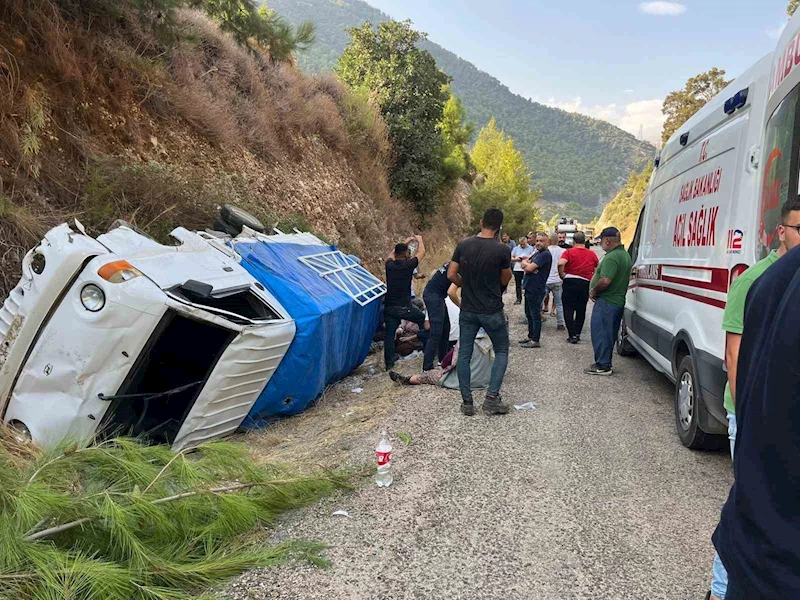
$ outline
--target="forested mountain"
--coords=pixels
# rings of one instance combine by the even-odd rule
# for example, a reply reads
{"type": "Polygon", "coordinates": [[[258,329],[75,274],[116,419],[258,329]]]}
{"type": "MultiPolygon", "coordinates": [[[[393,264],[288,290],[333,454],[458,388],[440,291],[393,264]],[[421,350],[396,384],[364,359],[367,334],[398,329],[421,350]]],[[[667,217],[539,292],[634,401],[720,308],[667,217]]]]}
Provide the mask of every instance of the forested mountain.
{"type": "Polygon", "coordinates": [[[617,227],[622,234],[622,242],[628,246],[633,238],[645,195],[653,172],[653,164],[649,163],[641,172],[632,172],[624,187],[618,193],[606,206],[596,224],[596,230],[598,234],[604,227],[617,227]]]}
{"type": "MultiPolygon", "coordinates": [[[[654,148],[648,143],[639,141],[632,135],[606,122],[548,107],[514,94],[498,80],[435,43],[427,41],[422,44],[435,58],[439,67],[453,78],[452,89],[462,100],[469,118],[479,131],[494,115],[498,126],[513,138],[533,174],[533,185],[542,189],[545,200],[562,201],[576,201],[584,205],[596,205],[609,199],[622,187],[632,169],[640,169],[653,154],[654,148]]],[[[297,54],[300,65],[308,71],[330,71],[349,41],[345,28],[362,24],[366,20],[376,23],[389,19],[387,15],[360,0],[267,0],[268,6],[292,23],[311,21],[317,26],[317,40],[311,48],[297,54]]]]}

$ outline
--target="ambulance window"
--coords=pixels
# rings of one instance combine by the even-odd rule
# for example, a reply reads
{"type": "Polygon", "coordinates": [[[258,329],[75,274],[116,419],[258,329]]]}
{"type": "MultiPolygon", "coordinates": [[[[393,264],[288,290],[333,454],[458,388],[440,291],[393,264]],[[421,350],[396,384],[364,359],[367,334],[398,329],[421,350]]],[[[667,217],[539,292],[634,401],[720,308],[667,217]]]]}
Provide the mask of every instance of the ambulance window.
{"type": "Polygon", "coordinates": [[[628,250],[634,263],[637,259],[638,255],[638,251],[640,244],[641,238],[643,231],[644,216],[645,212],[645,207],[643,207],[640,214],[634,236],[628,250]]]}
{"type": "Polygon", "coordinates": [[[800,85],[787,95],[775,111],[767,124],[764,146],[765,150],[763,164],[764,169],[762,183],[760,209],[760,228],[759,232],[760,256],[766,256],[771,249],[777,249],[780,244],[777,228],[780,223],[780,215],[782,204],[800,194],[798,184],[800,180],[800,134],[800,104],[797,99],[800,95],[800,85]],[[790,190],[793,195],[790,199],[790,190]]]}

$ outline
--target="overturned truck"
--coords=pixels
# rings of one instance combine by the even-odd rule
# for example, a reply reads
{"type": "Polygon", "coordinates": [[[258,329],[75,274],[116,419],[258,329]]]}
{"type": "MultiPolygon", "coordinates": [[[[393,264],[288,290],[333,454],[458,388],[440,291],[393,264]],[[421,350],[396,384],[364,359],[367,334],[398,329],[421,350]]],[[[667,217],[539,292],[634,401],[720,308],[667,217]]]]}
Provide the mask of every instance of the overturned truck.
{"type": "Polygon", "coordinates": [[[213,235],[178,228],[171,233],[175,246],[162,245],[124,223],[93,239],[76,221],[75,228],[63,224],[49,231],[39,245],[24,257],[21,279],[0,309],[0,414],[4,423],[41,445],[119,434],[142,436],[180,450],[230,433],[238,428],[278,367],[295,335],[295,322],[275,297],[240,265],[241,257],[213,235]]]}

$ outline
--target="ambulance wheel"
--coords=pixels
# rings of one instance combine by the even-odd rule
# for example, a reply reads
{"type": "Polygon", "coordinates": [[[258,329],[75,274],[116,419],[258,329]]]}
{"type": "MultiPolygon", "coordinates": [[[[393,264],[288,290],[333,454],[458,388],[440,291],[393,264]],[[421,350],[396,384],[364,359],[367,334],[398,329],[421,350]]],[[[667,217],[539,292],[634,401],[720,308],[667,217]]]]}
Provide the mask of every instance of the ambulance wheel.
{"type": "Polygon", "coordinates": [[[694,364],[691,355],[684,355],[678,366],[675,391],[675,412],[677,433],[683,445],[691,449],[717,449],[718,445],[717,436],[703,432],[699,426],[699,414],[702,404],[701,388],[697,379],[694,364]]]}
{"type": "Polygon", "coordinates": [[[238,233],[240,233],[245,225],[254,231],[264,233],[265,227],[257,217],[238,207],[227,204],[220,209],[219,218],[225,223],[238,233]]]}
{"type": "Polygon", "coordinates": [[[629,357],[636,356],[637,352],[629,340],[627,329],[625,322],[623,320],[616,344],[616,350],[618,355],[624,357],[629,357]]]}

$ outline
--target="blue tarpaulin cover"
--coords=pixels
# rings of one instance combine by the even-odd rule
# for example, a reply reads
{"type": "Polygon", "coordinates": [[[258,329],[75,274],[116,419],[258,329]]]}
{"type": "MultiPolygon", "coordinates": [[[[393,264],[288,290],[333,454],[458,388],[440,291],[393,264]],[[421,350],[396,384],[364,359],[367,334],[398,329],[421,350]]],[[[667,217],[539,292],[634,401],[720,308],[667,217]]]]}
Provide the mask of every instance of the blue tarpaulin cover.
{"type": "Polygon", "coordinates": [[[310,406],[322,393],[327,385],[344,378],[363,362],[369,350],[380,316],[381,303],[378,299],[363,307],[311,268],[299,261],[300,257],[336,250],[335,247],[305,244],[256,242],[235,244],[235,249],[242,258],[242,266],[271,292],[296,322],[296,335],[288,351],[242,425],[246,428],[259,428],[282,417],[298,414],[310,406]]]}

